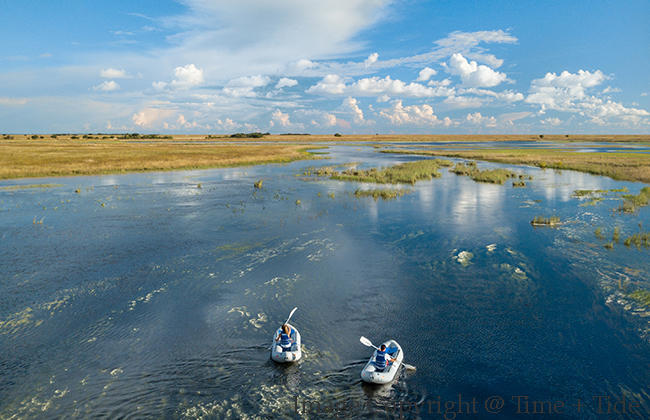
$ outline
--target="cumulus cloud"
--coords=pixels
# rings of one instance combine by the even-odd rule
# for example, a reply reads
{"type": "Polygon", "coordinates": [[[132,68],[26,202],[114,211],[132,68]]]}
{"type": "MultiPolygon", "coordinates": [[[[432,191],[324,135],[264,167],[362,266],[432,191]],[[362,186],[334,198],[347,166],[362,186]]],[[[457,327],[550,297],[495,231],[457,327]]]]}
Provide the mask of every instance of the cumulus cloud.
{"type": "Polygon", "coordinates": [[[562,124],[562,120],[558,119],[560,118],[554,117],[556,118],[548,118],[539,122],[543,125],[550,126],[558,126],[562,124]]]}
{"type": "Polygon", "coordinates": [[[369,55],[369,56],[364,62],[365,67],[366,69],[368,68],[378,61],[378,53],[373,53],[369,55]]]}
{"type": "Polygon", "coordinates": [[[176,115],[176,111],[172,110],[163,109],[155,108],[145,108],[133,115],[132,120],[135,125],[144,128],[153,128],[162,125],[163,121],[168,118],[176,115]]]}
{"type": "Polygon", "coordinates": [[[575,113],[589,117],[593,122],[603,125],[608,118],[617,117],[628,122],[635,123],[640,121],[640,117],[650,115],[647,111],[641,109],[627,108],[620,104],[610,100],[606,101],[586,93],[609,78],[599,70],[592,72],[580,70],[574,74],[564,70],[559,76],[554,73],[547,73],[543,79],[536,79],[531,82],[530,94],[524,99],[526,103],[540,106],[540,114],[544,113],[546,109],[575,113]]]}
{"type": "Polygon", "coordinates": [[[453,109],[476,108],[484,106],[484,101],[480,98],[475,97],[459,96],[451,96],[442,101],[448,109],[453,109]]]}
{"type": "Polygon", "coordinates": [[[465,119],[468,124],[475,125],[483,125],[489,127],[496,127],[497,123],[497,119],[494,117],[486,117],[482,116],[480,112],[477,112],[473,114],[468,114],[465,119]]]}
{"type": "Polygon", "coordinates": [[[152,85],[156,91],[161,91],[166,90],[171,91],[186,90],[198,85],[203,82],[203,70],[198,68],[193,64],[189,64],[183,67],[176,67],[173,73],[176,78],[169,83],[163,82],[153,82],[152,85]]]}
{"type": "Polygon", "coordinates": [[[95,91],[99,91],[106,92],[114,91],[120,88],[119,84],[118,84],[114,81],[110,80],[112,81],[105,81],[99,85],[93,87],[94,92],[95,91]]]}
{"type": "Polygon", "coordinates": [[[372,124],[375,121],[369,120],[365,120],[364,116],[363,111],[359,108],[357,99],[352,97],[348,97],[343,100],[341,106],[341,110],[351,115],[353,120],[355,124],[360,125],[372,124]]]}
{"type": "Polygon", "coordinates": [[[388,120],[391,124],[396,125],[437,126],[442,123],[433,112],[433,108],[426,104],[419,106],[415,105],[407,106],[403,106],[402,100],[397,100],[392,103],[392,107],[380,111],[379,115],[388,120]]]}
{"type": "Polygon", "coordinates": [[[451,56],[449,67],[444,63],[446,70],[449,74],[460,76],[464,86],[473,87],[494,87],[507,80],[507,76],[503,73],[498,72],[493,70],[489,67],[484,65],[478,65],[476,61],[469,62],[459,52],[451,56]]]}
{"type": "Polygon", "coordinates": [[[276,89],[280,89],[284,87],[291,87],[297,85],[298,85],[298,81],[293,79],[285,78],[281,78],[278,82],[275,87],[276,89]]]}
{"type": "Polygon", "coordinates": [[[429,87],[416,83],[407,84],[398,79],[392,80],[389,75],[384,78],[374,77],[361,79],[348,85],[353,80],[349,78],[343,78],[337,75],[328,75],[315,85],[311,87],[306,91],[307,93],[323,95],[374,96],[390,95],[413,98],[435,97],[452,95],[454,90],[443,87],[429,87]]]}
{"type": "Polygon", "coordinates": [[[420,82],[429,80],[431,76],[438,74],[435,70],[428,67],[423,68],[419,73],[418,79],[417,77],[416,81],[420,82]]]}
{"type": "Polygon", "coordinates": [[[223,93],[228,96],[235,97],[253,97],[258,95],[254,92],[254,88],[263,87],[270,83],[271,80],[268,76],[256,75],[257,76],[241,77],[230,80],[223,89],[223,93]]]}
{"type": "Polygon", "coordinates": [[[128,78],[132,78],[124,69],[120,70],[118,70],[114,68],[109,68],[105,70],[101,70],[100,75],[100,77],[110,79],[128,78]]]}
{"type": "Polygon", "coordinates": [[[277,108],[272,114],[272,119],[270,122],[270,126],[273,127],[275,123],[279,123],[282,127],[287,129],[294,130],[292,129],[304,130],[304,124],[300,123],[290,123],[290,115],[283,113],[277,108]]]}
{"type": "Polygon", "coordinates": [[[616,93],[621,92],[621,90],[617,88],[613,88],[610,86],[608,86],[608,87],[604,89],[602,93],[604,94],[611,93],[616,93]]]}

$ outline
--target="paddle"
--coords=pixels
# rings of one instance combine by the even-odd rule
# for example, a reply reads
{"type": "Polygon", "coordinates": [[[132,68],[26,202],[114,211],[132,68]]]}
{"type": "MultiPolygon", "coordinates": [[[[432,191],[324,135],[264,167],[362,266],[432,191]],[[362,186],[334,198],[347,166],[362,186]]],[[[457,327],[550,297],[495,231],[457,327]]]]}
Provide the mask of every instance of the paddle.
{"type": "MultiPolygon", "coordinates": [[[[297,307],[295,307],[290,313],[286,321],[283,325],[288,323],[292,316],[295,312],[297,309],[297,307]]],[[[269,350],[271,350],[273,348],[274,344],[272,344],[270,348],[269,346],[269,350]]]]}
{"type": "Polygon", "coordinates": [[[297,309],[297,307],[295,307],[290,313],[288,319],[287,317],[287,321],[284,323],[286,324],[288,323],[294,313],[297,309]]]}
{"type": "MultiPolygon", "coordinates": [[[[378,349],[378,347],[374,346],[370,340],[362,336],[360,339],[360,342],[365,345],[368,346],[378,349]]],[[[412,365],[401,362],[404,367],[409,370],[416,370],[416,367],[412,365]]]]}

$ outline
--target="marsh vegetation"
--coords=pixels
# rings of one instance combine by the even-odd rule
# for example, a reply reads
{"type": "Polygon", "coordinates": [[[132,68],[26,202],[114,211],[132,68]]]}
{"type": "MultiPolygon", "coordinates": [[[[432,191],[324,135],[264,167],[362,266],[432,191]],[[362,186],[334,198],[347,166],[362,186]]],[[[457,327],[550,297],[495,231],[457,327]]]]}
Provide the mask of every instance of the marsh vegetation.
{"type": "Polygon", "coordinates": [[[398,198],[406,194],[410,194],[412,190],[404,189],[379,189],[365,190],[357,189],[354,194],[357,197],[363,197],[368,196],[373,197],[376,202],[379,198],[387,200],[398,198]]]}
{"type": "Polygon", "coordinates": [[[377,183],[394,184],[404,183],[413,185],[420,180],[428,180],[442,175],[439,171],[440,167],[451,166],[451,162],[447,160],[430,159],[418,161],[409,162],[382,169],[373,168],[366,170],[362,170],[354,168],[333,174],[330,178],[336,180],[377,183]]]}
{"type": "Polygon", "coordinates": [[[625,213],[635,213],[639,207],[643,207],[647,206],[650,202],[650,187],[645,187],[640,190],[639,194],[635,195],[623,195],[624,200],[619,207],[618,211],[625,213]]]}
{"type": "MultiPolygon", "coordinates": [[[[535,166],[544,169],[574,170],[608,177],[616,180],[637,181],[650,183],[650,154],[617,152],[618,153],[583,153],[558,149],[507,149],[503,148],[493,149],[455,150],[436,150],[432,147],[416,151],[410,151],[395,149],[381,150],[380,153],[416,154],[426,156],[451,157],[500,163],[535,166]]],[[[637,141],[650,141],[650,136],[638,136],[637,141]]],[[[614,136],[608,141],[617,141],[614,136]]],[[[596,141],[586,139],[582,141],[596,141]]]]}
{"type": "Polygon", "coordinates": [[[475,181],[480,182],[500,184],[504,184],[506,180],[513,178],[517,178],[517,174],[511,171],[502,168],[481,170],[477,166],[476,162],[471,161],[466,164],[461,162],[456,164],[454,168],[450,169],[450,171],[459,175],[463,175],[468,176],[475,181]]]}

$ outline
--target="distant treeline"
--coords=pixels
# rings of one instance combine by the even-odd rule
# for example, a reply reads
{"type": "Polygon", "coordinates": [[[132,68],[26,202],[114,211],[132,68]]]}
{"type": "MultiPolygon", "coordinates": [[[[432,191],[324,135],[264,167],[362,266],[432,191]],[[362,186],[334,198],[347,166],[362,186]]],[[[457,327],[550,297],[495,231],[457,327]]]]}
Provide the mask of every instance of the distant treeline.
{"type": "Polygon", "coordinates": [[[297,135],[304,136],[308,136],[311,134],[307,133],[282,133],[281,136],[297,135]]]}
{"type": "Polygon", "coordinates": [[[265,136],[266,135],[270,135],[270,133],[263,133],[256,132],[252,133],[238,133],[230,135],[230,138],[261,138],[265,136]]]}
{"type": "MultiPolygon", "coordinates": [[[[82,134],[59,133],[49,135],[50,138],[56,139],[59,137],[68,137],[72,139],[77,139],[81,138],[86,139],[115,139],[113,138],[122,139],[173,139],[173,136],[169,135],[164,136],[157,134],[141,134],[137,133],[111,134],[98,133],[94,136],[92,133],[81,135],[82,134]]],[[[44,135],[31,135],[25,134],[26,137],[34,139],[43,139],[44,135]]],[[[14,139],[12,135],[3,135],[4,139],[14,139]]]]}

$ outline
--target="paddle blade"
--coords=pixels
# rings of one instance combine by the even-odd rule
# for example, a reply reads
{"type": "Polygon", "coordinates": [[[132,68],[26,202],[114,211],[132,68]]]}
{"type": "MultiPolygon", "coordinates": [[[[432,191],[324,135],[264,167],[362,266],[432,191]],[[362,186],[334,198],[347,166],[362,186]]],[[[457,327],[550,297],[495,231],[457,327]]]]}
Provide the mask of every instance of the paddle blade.
{"type": "Polygon", "coordinates": [[[402,363],[404,367],[408,370],[414,370],[412,371],[416,370],[416,367],[412,365],[408,364],[402,363]]]}
{"type": "Polygon", "coordinates": [[[297,309],[297,307],[295,307],[290,313],[288,319],[287,317],[287,322],[286,320],[285,324],[288,323],[291,318],[297,309]]]}
{"type": "Polygon", "coordinates": [[[361,337],[360,338],[360,342],[365,345],[370,347],[374,347],[376,348],[369,339],[368,339],[363,336],[361,337]]]}

